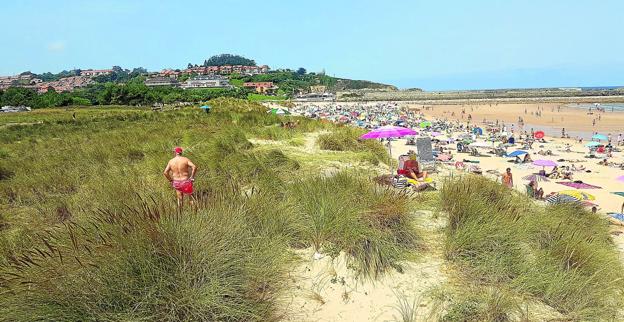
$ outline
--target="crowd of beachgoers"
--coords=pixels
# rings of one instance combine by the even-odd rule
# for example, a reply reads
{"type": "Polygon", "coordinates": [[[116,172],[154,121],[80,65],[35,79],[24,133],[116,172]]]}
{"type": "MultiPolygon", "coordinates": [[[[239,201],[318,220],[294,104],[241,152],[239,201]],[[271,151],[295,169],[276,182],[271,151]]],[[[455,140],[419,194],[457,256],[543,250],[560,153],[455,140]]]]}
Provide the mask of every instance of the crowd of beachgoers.
{"type": "MultiPolygon", "coordinates": [[[[399,167],[404,167],[407,162],[401,162],[401,155],[405,159],[421,159],[415,141],[419,138],[429,138],[432,143],[432,153],[440,167],[434,173],[469,172],[484,175],[526,193],[536,199],[553,203],[562,202],[579,202],[595,211],[602,211],[618,217],[624,210],[624,133],[601,133],[598,128],[586,138],[568,133],[564,127],[547,131],[530,128],[523,120],[523,115],[518,115],[516,122],[506,122],[499,120],[482,118],[478,120],[465,109],[458,109],[446,118],[426,116],[426,109],[409,108],[406,103],[390,102],[326,103],[298,103],[288,111],[293,114],[359,127],[371,131],[384,126],[394,126],[410,128],[416,131],[415,135],[386,140],[385,144],[393,151],[394,156],[399,156],[399,167]],[[552,136],[556,132],[561,135],[552,136]]],[[[416,165],[414,171],[398,169],[397,173],[405,175],[411,181],[426,181],[432,172],[416,165]]],[[[538,109],[531,114],[542,112],[538,109]]]]}

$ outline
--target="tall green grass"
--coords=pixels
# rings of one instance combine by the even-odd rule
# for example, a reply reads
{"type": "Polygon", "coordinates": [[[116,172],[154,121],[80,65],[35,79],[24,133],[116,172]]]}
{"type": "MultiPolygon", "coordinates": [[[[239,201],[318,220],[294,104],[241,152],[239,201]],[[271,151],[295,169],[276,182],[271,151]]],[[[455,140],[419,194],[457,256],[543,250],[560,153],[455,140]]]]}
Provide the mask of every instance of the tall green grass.
{"type": "Polygon", "coordinates": [[[324,150],[341,151],[363,152],[366,154],[365,158],[375,164],[381,162],[388,163],[389,156],[384,146],[375,140],[361,140],[360,136],[365,133],[363,130],[351,127],[340,127],[329,133],[323,134],[318,137],[318,143],[320,148],[324,150]]]}
{"type": "Polygon", "coordinates": [[[569,205],[543,207],[533,204],[524,196],[514,193],[501,185],[478,176],[469,176],[446,182],[441,192],[441,208],[448,213],[449,221],[447,232],[446,257],[457,264],[460,271],[470,280],[479,284],[498,286],[511,289],[520,294],[527,294],[547,304],[558,311],[573,319],[590,320],[616,319],[622,304],[624,269],[609,235],[606,221],[580,207],[569,205]]]}
{"type": "Polygon", "coordinates": [[[364,276],[374,278],[385,272],[388,268],[393,267],[400,270],[400,261],[406,259],[409,251],[416,248],[418,240],[412,223],[410,197],[402,192],[374,184],[367,178],[363,178],[348,172],[343,172],[331,177],[322,177],[296,182],[288,192],[302,221],[303,227],[303,238],[316,249],[328,252],[344,251],[349,255],[352,262],[364,276]]]}
{"type": "Polygon", "coordinates": [[[222,111],[208,114],[196,109],[156,112],[133,109],[80,109],[74,122],[69,111],[53,110],[20,116],[22,121],[35,121],[33,125],[15,125],[1,134],[0,165],[3,175],[0,186],[0,317],[14,321],[51,320],[139,321],[156,320],[262,321],[280,319],[276,298],[288,284],[285,272],[289,270],[293,248],[310,247],[332,254],[344,251],[361,275],[372,278],[400,265],[413,249],[417,239],[410,221],[411,197],[379,186],[355,173],[341,173],[332,177],[309,176],[301,172],[299,163],[278,149],[257,148],[249,141],[267,128],[279,128],[275,138],[282,139],[333,126],[303,119],[294,130],[279,127],[280,118],[266,113],[229,110],[222,111]],[[162,175],[163,168],[178,144],[200,169],[196,181],[195,203],[181,213],[176,210],[174,194],[162,175]]]}

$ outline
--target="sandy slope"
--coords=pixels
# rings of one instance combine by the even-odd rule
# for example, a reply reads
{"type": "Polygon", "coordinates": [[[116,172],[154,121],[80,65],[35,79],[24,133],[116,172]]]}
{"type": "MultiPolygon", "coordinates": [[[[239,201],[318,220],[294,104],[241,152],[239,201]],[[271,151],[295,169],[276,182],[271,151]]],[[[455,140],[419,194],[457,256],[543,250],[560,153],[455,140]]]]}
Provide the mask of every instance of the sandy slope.
{"type": "Polygon", "coordinates": [[[291,274],[293,284],[292,291],[283,298],[285,309],[286,321],[394,321],[399,319],[400,314],[397,308],[399,297],[403,296],[411,302],[416,300],[418,304],[418,316],[425,321],[430,312],[431,304],[426,296],[427,292],[445,283],[446,279],[444,263],[441,253],[441,233],[439,229],[444,223],[439,219],[434,219],[431,211],[420,211],[414,214],[422,232],[426,236],[428,250],[424,251],[416,260],[403,263],[404,272],[400,273],[393,270],[376,282],[359,278],[348,264],[344,253],[333,259],[328,256],[314,260],[314,250],[308,249],[298,252],[301,262],[291,274]]]}

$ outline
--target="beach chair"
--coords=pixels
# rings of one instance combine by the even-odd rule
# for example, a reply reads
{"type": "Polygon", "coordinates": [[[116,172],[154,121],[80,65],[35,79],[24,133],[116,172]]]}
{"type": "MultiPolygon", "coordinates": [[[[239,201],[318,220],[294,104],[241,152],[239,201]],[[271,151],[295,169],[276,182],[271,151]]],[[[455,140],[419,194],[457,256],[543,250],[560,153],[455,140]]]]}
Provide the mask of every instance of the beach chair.
{"type": "Polygon", "coordinates": [[[437,171],[437,162],[433,154],[431,138],[428,137],[416,138],[416,146],[418,154],[418,161],[421,167],[421,171],[437,171]]]}

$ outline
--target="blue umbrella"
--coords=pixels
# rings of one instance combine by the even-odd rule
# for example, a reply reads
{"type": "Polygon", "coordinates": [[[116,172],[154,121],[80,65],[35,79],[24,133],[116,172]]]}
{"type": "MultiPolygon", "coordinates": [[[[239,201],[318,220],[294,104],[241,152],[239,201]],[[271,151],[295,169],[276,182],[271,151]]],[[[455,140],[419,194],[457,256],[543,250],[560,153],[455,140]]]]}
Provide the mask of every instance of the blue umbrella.
{"type": "Polygon", "coordinates": [[[515,157],[529,153],[527,151],[517,150],[512,152],[508,154],[507,153],[507,157],[515,157]]]}
{"type": "Polygon", "coordinates": [[[593,141],[594,142],[590,142],[586,144],[586,147],[594,147],[603,145],[602,143],[593,141]]]}
{"type": "Polygon", "coordinates": [[[596,134],[592,136],[592,139],[595,140],[608,140],[607,136],[600,134],[596,134]]]}
{"type": "Polygon", "coordinates": [[[204,105],[199,108],[203,109],[211,109],[211,107],[207,105],[204,105]]]}
{"type": "Polygon", "coordinates": [[[473,132],[474,134],[483,135],[483,131],[482,128],[477,127],[473,129],[473,132]]]}

